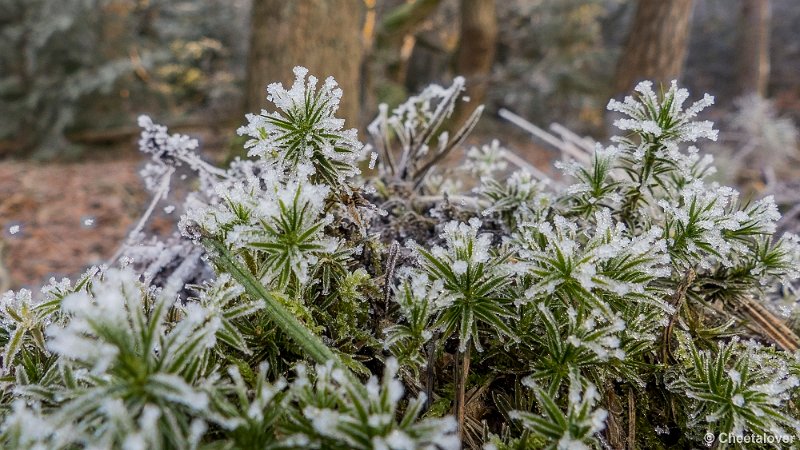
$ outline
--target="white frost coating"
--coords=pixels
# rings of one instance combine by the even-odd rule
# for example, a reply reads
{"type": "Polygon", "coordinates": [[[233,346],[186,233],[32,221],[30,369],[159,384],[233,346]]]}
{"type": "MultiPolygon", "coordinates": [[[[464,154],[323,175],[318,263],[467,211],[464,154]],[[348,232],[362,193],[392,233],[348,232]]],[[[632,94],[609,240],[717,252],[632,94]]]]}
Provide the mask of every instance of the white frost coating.
{"type": "Polygon", "coordinates": [[[621,113],[629,117],[616,120],[614,125],[624,131],[631,131],[660,138],[663,132],[670,131],[669,135],[665,139],[672,142],[693,142],[700,138],[716,140],[718,132],[713,129],[713,123],[706,121],[693,121],[699,112],[714,103],[714,98],[707,94],[684,111],[683,104],[689,96],[687,89],[679,88],[674,80],[665,95],[666,100],[662,103],[652,88],[652,82],[643,81],[636,86],[635,90],[638,94],[638,100],[628,95],[623,102],[612,100],[608,103],[608,110],[621,113]],[[658,118],[651,115],[653,110],[657,112],[663,108],[667,108],[670,126],[669,130],[663,130],[659,123],[658,118]]]}
{"type": "Polygon", "coordinates": [[[308,70],[302,67],[294,67],[295,81],[288,90],[280,83],[269,84],[267,99],[278,108],[275,112],[262,111],[259,115],[247,114],[248,124],[238,129],[238,134],[252,138],[245,143],[249,156],[255,156],[282,172],[293,172],[304,166],[302,170],[308,170],[339,187],[344,187],[347,180],[360,173],[357,163],[361,155],[362,144],[358,141],[356,129],[343,130],[344,120],[335,117],[343,93],[332,77],[327,78],[319,89],[317,77],[308,76],[308,70]],[[291,148],[286,152],[278,152],[278,148],[291,148]]]}
{"type": "Polygon", "coordinates": [[[378,157],[378,153],[376,152],[371,152],[370,160],[369,164],[369,168],[370,170],[374,170],[378,157]]]}
{"type": "MultiPolygon", "coordinates": [[[[81,400],[98,402],[97,411],[103,411],[114,427],[126,427],[127,431],[113,434],[109,431],[110,439],[121,439],[117,444],[123,448],[152,448],[158,438],[153,424],[158,417],[175,414],[175,409],[203,412],[209,407],[208,394],[185,375],[188,366],[197,362],[215,343],[221,320],[198,303],[189,303],[180,309],[181,316],[168,329],[165,325],[167,309],[171,303],[167,289],[160,292],[141,283],[137,274],[128,268],[107,270],[99,277],[92,279],[90,288],[67,295],[61,303],[62,310],[72,318],[66,323],[58,321],[47,328],[48,349],[59,357],[83,380],[81,388],[87,390],[87,399],[81,400]],[[127,400],[142,388],[146,389],[149,395],[159,399],[158,406],[132,404],[127,400]],[[136,430],[135,417],[140,417],[141,429],[136,430]],[[95,376],[78,375],[89,371],[95,376]],[[137,373],[130,373],[131,367],[136,367],[137,373]]],[[[188,442],[199,442],[206,429],[204,421],[195,418],[183,438],[188,442]]],[[[83,416],[68,419],[78,423],[83,416]]],[[[64,410],[69,412],[72,405],[66,404],[64,410]]]]}
{"type": "Polygon", "coordinates": [[[749,251],[745,244],[735,236],[742,232],[770,234],[775,231],[776,223],[780,216],[772,197],[767,197],[754,203],[744,210],[739,210],[739,194],[731,188],[713,184],[709,186],[698,179],[684,188],[677,199],[673,201],[661,200],[659,204],[665,214],[667,223],[675,224],[672,228],[670,250],[674,252],[684,252],[688,257],[688,264],[698,263],[701,268],[710,268],[716,263],[730,268],[737,263],[738,255],[745,254],[749,251]]]}
{"type": "Polygon", "coordinates": [[[473,339],[478,323],[482,322],[493,327],[493,332],[517,339],[502,320],[513,315],[508,309],[509,305],[501,303],[510,268],[503,257],[495,256],[492,252],[492,235],[488,233],[478,234],[482,225],[480,219],[472,217],[468,223],[453,221],[446,223],[440,236],[446,242],[444,247],[438,245],[426,249],[412,242],[408,245],[417,255],[417,260],[422,267],[416,272],[442,284],[442,288],[433,304],[438,313],[446,318],[446,329],[457,333],[459,340],[459,351],[463,353],[468,345],[473,345],[479,352],[483,349],[479,339],[473,339]],[[487,314],[482,312],[474,313],[473,308],[491,308],[492,314],[487,314]]]}
{"type": "MultiPolygon", "coordinates": [[[[543,421],[546,425],[549,433],[559,433],[560,437],[555,440],[555,448],[561,450],[584,449],[588,450],[595,447],[589,444],[594,441],[594,435],[605,429],[608,412],[604,409],[595,407],[601,397],[594,385],[581,377],[577,371],[571,371],[569,377],[569,384],[566,411],[556,411],[561,417],[551,417],[549,413],[543,416],[537,416],[532,413],[525,411],[514,410],[510,412],[511,418],[520,422],[523,428],[531,428],[541,425],[543,421]]],[[[522,383],[536,391],[538,401],[542,409],[542,397],[548,395],[530,378],[525,378],[522,383]]]]}
{"type": "Polygon", "coordinates": [[[575,282],[588,292],[603,291],[622,296],[635,293],[637,301],[657,302],[666,313],[672,309],[665,301],[645,297],[650,280],[670,274],[669,256],[666,252],[666,243],[660,239],[661,230],[657,227],[632,238],[623,224],[614,221],[609,210],[603,209],[595,214],[595,230],[591,233],[587,230],[580,234],[575,223],[560,216],[555,216],[552,221],[526,224],[514,238],[518,253],[529,265],[529,272],[535,274],[534,283],[526,293],[528,302],[542,295],[551,294],[561,287],[575,282]],[[635,277],[628,277],[621,273],[603,270],[607,265],[626,260],[637,260],[638,264],[628,268],[640,275],[635,277]]]}
{"type": "MultiPolygon", "coordinates": [[[[336,410],[312,404],[303,406],[302,415],[309,421],[314,432],[325,438],[344,443],[355,450],[369,450],[380,448],[395,450],[415,449],[428,450],[454,450],[460,448],[460,443],[456,435],[455,421],[451,417],[407,422],[401,426],[397,419],[397,413],[403,394],[402,384],[395,378],[399,366],[393,357],[386,361],[386,369],[380,382],[376,376],[369,379],[364,392],[351,385],[351,380],[330,364],[316,366],[316,376],[314,382],[310,384],[304,366],[298,366],[297,377],[291,388],[292,392],[300,393],[302,399],[325,398],[327,404],[332,397],[340,407],[336,410]],[[363,435],[372,436],[370,442],[363,442],[363,435]]],[[[425,398],[411,399],[413,404],[409,408],[418,406],[425,398]]],[[[293,439],[302,438],[294,435],[293,439]]]]}
{"type": "Polygon", "coordinates": [[[504,180],[497,180],[489,176],[482,177],[481,182],[477,189],[478,194],[483,198],[489,201],[489,206],[481,213],[485,216],[512,214],[517,223],[529,222],[534,220],[552,204],[553,197],[551,193],[547,192],[548,182],[538,180],[528,171],[523,169],[514,172],[504,180]]]}
{"type": "MultiPolygon", "coordinates": [[[[540,412],[551,432],[545,444],[555,448],[596,448],[608,414],[596,406],[601,395],[588,379],[646,386],[642,375],[661,377],[673,392],[686,436],[725,426],[740,436],[758,426],[778,436],[799,428],[789,408],[798,387],[797,360],[756,343],[709,336],[700,352],[687,344],[685,319],[717,322],[716,314],[692,314],[710,289],[724,306],[730,298],[759,299],[778,280],[791,281],[800,274],[800,238],[791,234],[772,240],[779,214],[773,198],[743,205],[735,191],[706,181],[712,160],[687,143],[717,135],[709,123],[693,120],[712,100],[709,96],[684,109],[689,93],[672,86],[663,100],[646,82],[638,87],[639,97],[608,105],[624,115],[616,124],[626,132],[610,147],[597,146],[588,165],[569,161],[561,166],[573,184],[567,188],[529,168],[505,176],[508,158],[498,141],[470,150],[465,168],[483,177],[474,197],[464,193],[462,181],[424,163],[461,138],[439,130],[464,88],[460,77],[450,88],[432,87],[390,113],[384,104],[370,130],[383,139],[368,159],[380,178],[362,187],[355,163],[370,153],[334,116],[341,93],[332,79],[322,81],[297,68],[294,86],[271,85],[269,95],[275,110],[251,117],[244,130],[254,160],[235,160],[226,171],[207,165],[194,152],[197,142],[142,117],[142,150],[153,159],[142,171],[147,187],[157,193],[147,213],[163,208],[176,166],[187,165],[199,173],[198,187],[181,206],[184,239],[177,235],[166,241],[141,239],[144,222],[135,228],[122,270],[96,271],[76,283],[52,280],[37,297],[25,290],[3,294],[0,305],[5,376],[22,362],[55,361],[43,387],[20,369],[12,394],[25,399],[7,409],[2,430],[23,429],[23,448],[105,447],[139,449],[178,444],[191,448],[221,436],[282,437],[289,446],[389,449],[459,449],[455,419],[418,419],[426,398],[405,395],[403,382],[418,379],[457,340],[459,353],[471,346],[524,355],[531,360],[507,361],[521,372],[535,373],[523,383],[537,389],[533,379],[552,381],[557,394],[536,390],[537,407],[511,414],[535,435],[531,415],[540,412]],[[247,295],[231,276],[208,264],[215,257],[196,242],[210,236],[221,242],[328,344],[341,350],[341,323],[360,334],[361,318],[378,311],[387,356],[385,372],[354,386],[344,367],[328,363],[309,373],[301,365],[291,385],[281,378],[285,366],[253,372],[253,358],[274,358],[261,322],[249,319],[266,305],[247,295]],[[643,372],[638,365],[669,349],[662,330],[669,323],[681,347],[643,372]],[[689,315],[678,316],[672,304],[691,268],[698,277],[677,304],[689,315]],[[404,249],[384,245],[414,236],[421,242],[404,249]],[[216,354],[231,351],[237,355],[234,368],[216,354]],[[566,373],[551,370],[553,363],[580,369],[566,373]],[[286,419],[292,421],[291,437],[283,434],[286,419]],[[317,290],[319,277],[333,288],[317,290]],[[401,148],[388,148],[396,136],[401,148]],[[37,402],[47,392],[46,408],[37,402]]],[[[297,356],[294,351],[279,356],[288,363],[297,356]]],[[[793,286],[786,285],[781,293],[794,296],[793,286]]],[[[477,360],[474,375],[488,367],[477,360]]]]}
{"type": "Polygon", "coordinates": [[[467,159],[466,163],[466,167],[474,176],[481,177],[490,176],[496,172],[504,171],[508,165],[505,155],[508,151],[502,147],[497,139],[493,139],[489,145],[483,145],[479,148],[475,147],[470,148],[466,154],[467,159]]]}

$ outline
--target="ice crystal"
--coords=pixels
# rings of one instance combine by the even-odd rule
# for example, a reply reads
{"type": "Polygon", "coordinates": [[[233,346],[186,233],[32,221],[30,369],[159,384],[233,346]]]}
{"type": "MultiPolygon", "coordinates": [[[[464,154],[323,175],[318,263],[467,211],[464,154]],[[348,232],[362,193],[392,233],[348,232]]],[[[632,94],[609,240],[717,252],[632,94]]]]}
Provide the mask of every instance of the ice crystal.
{"type": "Polygon", "coordinates": [[[384,342],[384,347],[392,352],[404,366],[409,366],[412,371],[416,371],[427,364],[421,349],[433,336],[433,318],[439,311],[436,301],[443,287],[443,281],[439,280],[434,282],[426,276],[419,274],[406,274],[400,286],[395,293],[394,298],[400,308],[400,314],[403,319],[402,323],[395,324],[385,329],[386,338],[384,342]]]}
{"type": "MultiPolygon", "coordinates": [[[[249,299],[243,296],[243,288],[231,280],[230,275],[223,273],[215,280],[197,288],[199,295],[196,300],[204,309],[209,321],[218,321],[219,325],[215,336],[221,341],[246,354],[250,353],[242,333],[235,324],[235,320],[251,315],[265,307],[264,303],[253,299],[249,299]]],[[[184,305],[184,314],[192,313],[184,305]]]]}
{"type": "Polygon", "coordinates": [[[198,304],[187,305],[183,319],[168,330],[165,323],[170,301],[169,292],[157,296],[138,281],[138,276],[129,270],[115,270],[105,271],[102,279],[96,279],[88,290],[69,294],[62,300],[62,310],[72,318],[65,324],[53,324],[47,328],[47,348],[59,357],[65,370],[66,386],[51,392],[20,386],[21,392],[33,399],[53,398],[59,406],[46,419],[58,429],[69,427],[70,433],[56,433],[53,449],[70,443],[85,444],[100,442],[109,447],[135,438],[134,424],[149,417],[162,424],[161,433],[147,432],[148,439],[165,439],[180,448],[191,448],[199,437],[201,421],[191,418],[189,412],[203,412],[209,405],[208,395],[196,385],[201,378],[194,365],[214,344],[219,322],[198,304]]]}
{"type": "Polygon", "coordinates": [[[483,177],[477,192],[489,201],[489,207],[484,210],[483,214],[488,216],[498,215],[508,221],[509,225],[535,220],[548,210],[553,200],[551,193],[547,191],[547,182],[537,181],[527,170],[517,170],[504,180],[497,180],[491,177],[483,177]]]}
{"type": "Polygon", "coordinates": [[[554,295],[570,302],[576,301],[609,311],[598,293],[603,292],[624,297],[629,295],[631,300],[659,304],[665,311],[671,308],[650,295],[647,288],[650,281],[670,273],[665,241],[661,239],[661,231],[658,227],[637,236],[630,236],[627,232],[625,225],[614,221],[608,209],[596,213],[596,229],[586,238],[583,233],[579,233],[577,225],[558,215],[552,222],[547,221],[529,224],[522,228],[515,241],[520,258],[526,262],[525,268],[533,277],[533,283],[526,293],[527,302],[544,295],[554,295]]]}
{"type": "Polygon", "coordinates": [[[776,221],[781,217],[771,196],[760,200],[743,210],[739,209],[738,192],[729,187],[717,186],[707,186],[701,181],[697,180],[684,188],[677,199],[672,201],[662,200],[658,203],[665,212],[665,236],[668,240],[670,252],[674,258],[690,265],[696,264],[703,268],[708,268],[717,263],[728,266],[735,264],[736,255],[748,253],[747,238],[774,233],[776,221]]]}
{"type": "Polygon", "coordinates": [[[2,357],[3,369],[6,373],[14,366],[18,353],[25,350],[26,346],[32,345],[46,352],[46,344],[43,330],[50,322],[50,311],[40,302],[33,299],[31,291],[26,289],[22,289],[16,292],[8,291],[0,297],[0,327],[8,337],[3,349],[2,357]]]}
{"type": "Polygon", "coordinates": [[[333,252],[337,245],[336,240],[324,236],[323,229],[333,218],[323,214],[324,200],[329,189],[323,185],[318,186],[292,183],[278,190],[271,199],[264,199],[255,206],[247,223],[235,226],[227,236],[227,241],[232,247],[245,246],[253,249],[263,256],[267,280],[274,280],[277,286],[284,287],[291,281],[295,280],[300,283],[308,282],[309,268],[315,264],[321,254],[333,252]]]}
{"type": "Polygon", "coordinates": [[[179,134],[168,134],[167,127],[154,123],[150,117],[144,115],[139,117],[138,122],[139,126],[143,129],[139,143],[140,149],[143,153],[150,154],[154,160],[172,160],[178,163],[189,154],[198,148],[198,141],[187,136],[179,134]]]}

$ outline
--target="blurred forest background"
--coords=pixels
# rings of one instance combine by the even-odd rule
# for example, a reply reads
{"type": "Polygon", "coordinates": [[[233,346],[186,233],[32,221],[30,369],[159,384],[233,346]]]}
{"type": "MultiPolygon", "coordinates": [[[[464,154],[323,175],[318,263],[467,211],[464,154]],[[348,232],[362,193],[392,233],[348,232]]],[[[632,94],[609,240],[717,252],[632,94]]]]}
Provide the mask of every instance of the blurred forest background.
{"type": "MultiPolygon", "coordinates": [[[[346,94],[340,116],[362,131],[376,113],[379,102],[395,105],[431,82],[446,83],[456,75],[466,76],[472,105],[484,102],[488,107],[471,143],[480,144],[502,135],[503,144],[544,169],[558,153],[547,138],[569,132],[549,125],[556,122],[581,136],[605,139],[610,121],[604,110],[609,98],[627,94],[641,78],[666,83],[676,78],[698,98],[706,91],[718,99],[710,117],[724,133],[713,150],[724,169],[720,180],[741,185],[758,195],[775,194],[791,219],[798,214],[798,151],[796,123],[800,117],[800,4],[797,0],[95,0],[0,0],[0,227],[0,289],[35,284],[48,275],[70,273],[83,264],[97,262],[110,255],[146,201],[136,174],[141,158],[135,153],[136,116],[145,113],[174,130],[199,137],[207,156],[220,161],[240,152],[241,140],[234,135],[246,112],[257,112],[265,103],[265,85],[274,81],[290,82],[294,65],[305,65],[316,75],[334,75],[346,94]],[[538,139],[498,117],[503,108],[543,128],[538,139]]],[[[163,227],[170,228],[173,219],[164,214],[163,227]]],[[[453,123],[469,110],[465,106],[453,123]]]]}

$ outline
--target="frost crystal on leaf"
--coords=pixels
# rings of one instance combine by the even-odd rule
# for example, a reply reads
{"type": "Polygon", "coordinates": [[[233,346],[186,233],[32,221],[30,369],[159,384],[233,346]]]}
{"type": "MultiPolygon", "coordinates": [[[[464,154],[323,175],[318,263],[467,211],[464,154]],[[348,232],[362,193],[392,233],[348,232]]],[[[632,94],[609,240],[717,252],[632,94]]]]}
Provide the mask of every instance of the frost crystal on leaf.
{"type": "Polygon", "coordinates": [[[600,399],[600,395],[594,385],[581,377],[576,371],[571,371],[569,378],[569,387],[566,411],[562,411],[546,390],[540,388],[530,379],[526,380],[526,384],[533,389],[536,401],[544,415],[539,416],[526,411],[511,411],[511,417],[521,423],[524,429],[553,443],[551,447],[561,450],[575,449],[588,450],[595,447],[598,443],[595,434],[603,430],[608,413],[605,409],[594,408],[600,399]]]}
{"type": "Polygon", "coordinates": [[[275,281],[277,287],[284,287],[290,282],[294,280],[306,284],[310,267],[316,263],[320,254],[333,252],[337,245],[336,239],[324,237],[323,228],[331,221],[331,217],[323,215],[324,200],[327,196],[328,188],[323,185],[316,185],[291,183],[275,192],[273,199],[264,199],[254,207],[246,223],[233,227],[227,237],[227,242],[231,247],[244,246],[254,249],[264,257],[266,279],[275,281]]]}
{"type": "Polygon", "coordinates": [[[688,426],[702,429],[711,424],[721,431],[742,437],[745,433],[755,434],[770,434],[780,437],[799,437],[800,422],[788,414],[786,404],[800,383],[796,374],[791,374],[786,356],[775,353],[754,342],[739,342],[738,338],[727,344],[721,344],[713,351],[698,350],[686,334],[681,334],[681,344],[688,350],[684,355],[685,365],[676,367],[668,373],[668,389],[679,392],[690,410],[688,426]]]}
{"type": "Polygon", "coordinates": [[[495,172],[500,172],[506,169],[508,165],[504,158],[504,154],[507,150],[501,147],[500,143],[497,139],[493,139],[490,145],[484,145],[479,148],[475,147],[470,148],[466,153],[467,161],[467,168],[474,176],[482,177],[491,175],[495,172]]]}
{"type": "Polygon", "coordinates": [[[493,255],[491,251],[491,236],[487,234],[477,234],[481,224],[479,220],[474,218],[467,224],[454,221],[445,224],[441,237],[446,241],[446,247],[435,246],[429,251],[417,245],[413,247],[416,252],[423,271],[430,279],[441,282],[442,288],[434,305],[440,311],[435,322],[437,327],[441,328],[445,336],[457,334],[459,341],[459,351],[464,352],[468,345],[474,345],[477,350],[483,350],[479,338],[479,325],[489,326],[492,333],[515,338],[514,334],[505,321],[514,316],[510,306],[510,299],[505,289],[509,283],[507,261],[508,255],[493,255]]]}
{"type": "Polygon", "coordinates": [[[622,103],[612,99],[608,105],[608,110],[621,113],[629,117],[616,120],[614,124],[621,130],[637,132],[649,141],[657,139],[677,143],[689,141],[693,142],[700,138],[716,140],[718,132],[713,129],[713,124],[708,121],[693,121],[698,113],[714,103],[714,98],[707,93],[703,98],[684,110],[683,105],[690,95],[686,89],[678,88],[676,81],[672,81],[668,90],[660,99],[652,89],[652,82],[643,81],[636,86],[635,90],[638,94],[638,98],[627,96],[622,103]]]}
{"type": "Polygon", "coordinates": [[[239,129],[238,134],[252,138],[246,143],[249,156],[257,156],[282,171],[293,172],[299,170],[306,172],[305,165],[313,170],[313,176],[337,189],[343,189],[351,178],[359,173],[357,163],[361,155],[362,144],[358,141],[356,129],[343,130],[344,121],[335,117],[343,93],[331,76],[319,88],[317,77],[307,76],[308,70],[301,67],[294,67],[295,81],[288,91],[281,83],[269,84],[267,99],[279,109],[274,112],[262,111],[260,115],[247,114],[248,124],[239,129]]]}
{"type": "Polygon", "coordinates": [[[294,418],[296,428],[310,440],[320,442],[320,448],[345,448],[359,450],[381,449],[402,450],[434,450],[438,449],[453,450],[460,448],[460,443],[456,433],[456,421],[451,417],[418,419],[425,401],[424,394],[409,401],[404,413],[398,416],[397,411],[404,394],[403,386],[396,378],[398,367],[396,360],[389,358],[381,381],[373,375],[362,389],[355,388],[340,370],[329,365],[316,367],[314,382],[309,380],[304,369],[299,370],[297,379],[291,388],[301,400],[301,413],[294,418]]]}

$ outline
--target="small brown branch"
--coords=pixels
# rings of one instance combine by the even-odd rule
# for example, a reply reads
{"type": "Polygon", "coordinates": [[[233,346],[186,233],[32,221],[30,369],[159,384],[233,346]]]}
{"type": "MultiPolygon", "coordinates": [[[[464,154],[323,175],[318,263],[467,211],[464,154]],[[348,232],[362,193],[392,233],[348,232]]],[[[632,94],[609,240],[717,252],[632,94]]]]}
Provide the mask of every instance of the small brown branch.
{"type": "Polygon", "coordinates": [[[672,305],[675,309],[675,311],[664,330],[662,342],[663,347],[662,356],[663,362],[667,362],[671,354],[671,348],[670,343],[674,326],[680,316],[680,313],[689,287],[696,277],[696,273],[694,269],[688,269],[672,297],[672,305]]]}
{"type": "Polygon", "coordinates": [[[135,74],[145,83],[149,83],[150,79],[150,76],[142,61],[142,59],[137,48],[136,47],[132,47],[129,52],[129,57],[132,65],[133,65],[135,74]]]}
{"type": "Polygon", "coordinates": [[[763,335],[774,342],[781,348],[786,351],[791,352],[797,351],[800,346],[800,339],[785,323],[766,308],[758,301],[751,298],[743,300],[742,305],[747,316],[758,325],[763,335]]]}
{"type": "Polygon", "coordinates": [[[622,425],[622,421],[623,407],[619,397],[616,392],[613,381],[609,380],[606,384],[605,393],[605,401],[608,414],[606,430],[606,437],[611,448],[618,449],[623,449],[625,444],[626,439],[625,432],[622,425]]]}
{"type": "Polygon", "coordinates": [[[636,414],[635,399],[633,393],[633,389],[629,387],[627,395],[628,399],[628,422],[627,445],[627,450],[636,450],[636,414]]]}
{"type": "Polygon", "coordinates": [[[427,346],[427,353],[426,378],[425,389],[426,393],[425,410],[426,412],[432,404],[434,395],[435,374],[436,352],[436,343],[438,339],[438,333],[434,333],[434,335],[429,342],[427,346]]]}
{"type": "Polygon", "coordinates": [[[381,318],[385,317],[388,312],[390,298],[393,279],[400,246],[395,240],[390,247],[384,269],[383,303],[380,313],[381,318]]]}
{"type": "Polygon", "coordinates": [[[471,343],[468,343],[465,351],[461,353],[461,363],[456,365],[456,377],[457,381],[456,390],[456,400],[455,404],[459,435],[462,441],[464,440],[465,432],[466,398],[466,386],[469,373],[471,350],[471,343]]]}

